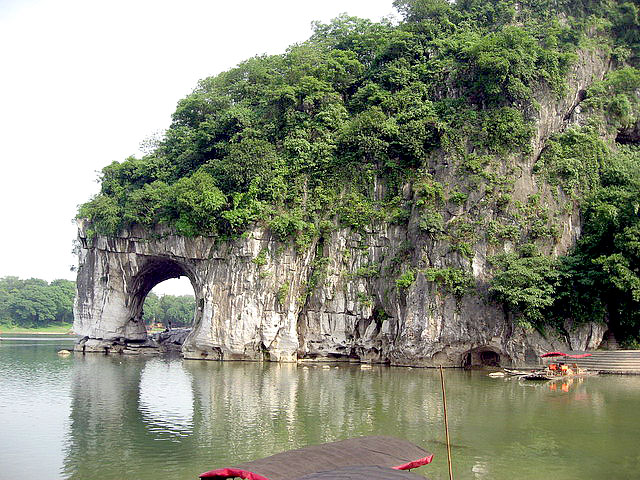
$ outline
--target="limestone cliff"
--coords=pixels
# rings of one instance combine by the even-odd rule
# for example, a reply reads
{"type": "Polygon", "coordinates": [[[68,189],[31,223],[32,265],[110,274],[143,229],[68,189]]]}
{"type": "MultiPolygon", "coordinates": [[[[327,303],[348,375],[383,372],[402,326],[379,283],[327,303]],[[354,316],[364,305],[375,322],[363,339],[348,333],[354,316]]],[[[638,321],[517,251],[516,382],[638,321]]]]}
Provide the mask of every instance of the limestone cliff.
{"type": "MultiPolygon", "coordinates": [[[[201,236],[186,238],[165,229],[146,230],[135,228],[112,237],[88,235],[87,222],[79,221],[80,256],[74,330],[85,339],[76,347],[85,351],[120,351],[148,344],[141,317],[145,295],[158,283],[171,277],[187,276],[193,285],[197,304],[192,331],[181,349],[185,358],[200,359],[295,361],[301,359],[328,359],[428,366],[500,361],[503,365],[533,363],[541,352],[553,349],[586,349],[598,347],[605,328],[595,323],[574,329],[567,325],[568,336],[546,336],[514,326],[511,316],[487,296],[488,256],[510,248],[509,240],[495,245],[482,235],[472,243],[473,251],[465,256],[451,247],[451,237],[436,236],[420,228],[421,217],[415,203],[406,224],[376,223],[363,232],[339,227],[315,239],[305,251],[297,251],[291,243],[279,241],[267,228],[257,226],[232,242],[201,236]],[[476,289],[456,296],[425,274],[426,269],[456,268],[473,273],[476,289]],[[411,268],[416,279],[405,287],[396,282],[399,274],[411,268]]],[[[524,202],[535,194],[553,215],[560,230],[548,246],[549,253],[562,254],[573,244],[581,229],[578,210],[559,188],[551,187],[533,173],[533,167],[549,137],[580,121],[580,102],[588,85],[603,78],[608,69],[608,57],[594,51],[582,52],[569,78],[567,95],[558,101],[548,92],[541,92],[531,155],[508,159],[518,167],[500,172],[513,183],[512,198],[524,202]]],[[[482,201],[487,192],[479,187],[460,205],[446,207],[443,216],[445,228],[454,228],[459,221],[472,219],[480,230],[499,216],[494,203],[482,201]]],[[[455,184],[458,180],[444,153],[434,156],[432,175],[442,183],[455,184]]],[[[406,199],[415,199],[418,194],[410,184],[405,186],[406,199]]],[[[374,194],[384,195],[382,183],[374,194]]]]}

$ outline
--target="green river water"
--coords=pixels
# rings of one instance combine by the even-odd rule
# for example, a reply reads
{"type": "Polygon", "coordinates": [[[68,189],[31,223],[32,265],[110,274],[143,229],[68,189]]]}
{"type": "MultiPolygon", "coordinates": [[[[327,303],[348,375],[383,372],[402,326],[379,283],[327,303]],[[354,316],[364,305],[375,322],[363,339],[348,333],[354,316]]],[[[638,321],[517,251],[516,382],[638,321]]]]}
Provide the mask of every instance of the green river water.
{"type": "MultiPolygon", "coordinates": [[[[413,471],[433,480],[448,479],[439,372],[431,369],[376,367],[363,369],[359,365],[315,366],[229,362],[185,361],[179,358],[132,358],[96,355],[59,357],[55,351],[72,346],[73,338],[23,336],[0,341],[0,480],[31,478],[93,480],[197,479],[198,473],[306,445],[362,435],[385,434],[408,439],[435,453],[434,463],[413,471]]],[[[479,371],[445,370],[455,479],[564,479],[640,479],[640,377],[600,376],[563,384],[530,384],[511,379],[494,379],[479,371]]]]}

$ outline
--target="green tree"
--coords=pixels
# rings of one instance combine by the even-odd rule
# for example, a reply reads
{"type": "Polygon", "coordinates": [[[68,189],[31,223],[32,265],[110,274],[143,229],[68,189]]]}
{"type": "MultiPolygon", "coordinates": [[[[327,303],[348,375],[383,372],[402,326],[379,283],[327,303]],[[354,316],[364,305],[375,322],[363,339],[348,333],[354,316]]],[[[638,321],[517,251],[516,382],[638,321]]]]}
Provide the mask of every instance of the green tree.
{"type": "Polygon", "coordinates": [[[572,253],[562,261],[565,272],[563,285],[559,293],[558,308],[562,314],[583,322],[593,320],[608,321],[621,339],[640,339],[640,256],[640,150],[636,147],[621,147],[601,174],[601,185],[585,201],[583,209],[584,220],[583,233],[572,253]]]}
{"type": "Polygon", "coordinates": [[[69,322],[73,321],[73,302],[75,295],[75,282],[62,279],[54,280],[50,284],[43,280],[32,278],[23,281],[17,277],[5,277],[0,279],[0,323],[13,324],[25,327],[41,327],[56,323],[69,322]]]}
{"type": "Polygon", "coordinates": [[[191,295],[176,296],[172,295],[166,295],[158,296],[151,291],[147,296],[143,308],[143,318],[146,323],[158,322],[163,323],[168,326],[169,322],[174,326],[189,326],[192,324],[195,308],[195,298],[191,295]]]}
{"type": "Polygon", "coordinates": [[[11,318],[19,325],[27,327],[40,327],[48,325],[56,320],[57,306],[48,288],[46,282],[33,279],[25,280],[25,285],[13,294],[11,299],[7,307],[7,311],[11,318]]]}
{"type": "MultiPolygon", "coordinates": [[[[393,3],[403,18],[400,22],[373,22],[343,15],[326,24],[315,23],[313,36],[279,55],[253,57],[218,75],[201,80],[192,93],[179,102],[167,133],[147,155],[110,164],[101,171],[101,193],[80,207],[78,216],[90,220],[89,233],[112,235],[125,228],[167,226],[184,236],[207,235],[224,239],[241,235],[257,224],[303,250],[337,225],[367,233],[376,222],[389,221],[441,241],[451,241],[451,250],[469,258],[487,223],[486,239],[496,251],[513,241],[517,254],[496,255],[492,294],[525,325],[560,324],[559,318],[605,318],[632,336],[637,324],[638,269],[636,243],[636,151],[613,143],[637,143],[640,34],[637,0],[456,0],[397,0],[393,3]],[[602,81],[593,80],[579,96],[581,124],[543,141],[534,171],[540,191],[556,195],[568,194],[584,220],[583,235],[574,251],[560,259],[534,252],[523,244],[535,240],[542,251],[550,252],[557,227],[551,223],[567,213],[516,200],[512,179],[529,166],[535,122],[546,116],[541,108],[565,94],[569,69],[594,42],[600,55],[609,55],[611,70],[602,81]],[[459,208],[471,217],[465,238],[457,238],[451,217],[459,208]],[[437,199],[428,200],[423,188],[426,171],[439,186],[437,199]],[[479,212],[492,210],[496,217],[486,221],[479,212]]],[[[467,281],[456,263],[430,274],[451,291],[466,292],[467,281]]],[[[183,318],[182,309],[163,298],[162,316],[170,310],[174,319],[183,318]]],[[[14,297],[8,290],[0,293],[0,309],[14,297]]],[[[405,263],[394,272],[410,271],[405,263]]]]}
{"type": "Polygon", "coordinates": [[[533,245],[525,245],[519,253],[508,253],[495,256],[490,259],[496,270],[490,286],[490,291],[498,301],[502,302],[508,310],[516,314],[516,322],[526,327],[542,327],[547,317],[546,313],[554,303],[557,288],[560,278],[560,273],[555,259],[540,254],[533,245]]]}
{"type": "Polygon", "coordinates": [[[57,322],[63,322],[68,323],[73,321],[73,304],[76,291],[75,282],[64,279],[58,279],[51,282],[48,289],[53,300],[56,306],[56,313],[55,318],[57,322]]]}

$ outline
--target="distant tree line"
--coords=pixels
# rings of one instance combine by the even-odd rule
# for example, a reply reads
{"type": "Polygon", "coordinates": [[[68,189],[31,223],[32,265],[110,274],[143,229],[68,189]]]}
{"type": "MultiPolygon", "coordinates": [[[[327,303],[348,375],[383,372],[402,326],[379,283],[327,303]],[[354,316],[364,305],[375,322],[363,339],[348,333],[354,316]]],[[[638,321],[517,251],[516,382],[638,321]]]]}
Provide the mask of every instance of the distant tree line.
{"type": "Polygon", "coordinates": [[[165,295],[159,296],[152,292],[146,297],[143,309],[143,318],[146,324],[150,324],[161,323],[167,326],[170,321],[172,326],[186,326],[191,325],[195,308],[195,298],[190,295],[175,296],[171,295],[165,295]]]}
{"type": "Polygon", "coordinates": [[[23,280],[14,276],[8,276],[0,279],[0,324],[15,325],[30,328],[42,327],[58,323],[67,323],[73,321],[73,302],[75,294],[75,282],[63,279],[58,279],[48,283],[44,280],[33,278],[23,280]]]}
{"type": "MultiPolygon", "coordinates": [[[[73,304],[76,290],[74,281],[58,279],[49,283],[42,279],[32,278],[24,280],[14,276],[7,276],[0,279],[0,324],[18,326],[28,328],[36,328],[65,323],[73,323],[73,304]]],[[[149,293],[144,304],[144,319],[147,324],[161,322],[167,326],[170,321],[173,326],[190,325],[192,320],[195,307],[195,300],[193,296],[178,296],[168,295],[158,296],[153,293],[149,293]]]]}

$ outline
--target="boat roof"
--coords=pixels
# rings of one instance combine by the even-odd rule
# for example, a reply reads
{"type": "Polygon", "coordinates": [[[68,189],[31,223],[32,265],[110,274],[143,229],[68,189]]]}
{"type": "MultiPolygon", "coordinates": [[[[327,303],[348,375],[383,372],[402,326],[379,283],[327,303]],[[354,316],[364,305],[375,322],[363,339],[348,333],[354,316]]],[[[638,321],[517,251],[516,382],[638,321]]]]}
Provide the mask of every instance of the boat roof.
{"type": "MultiPolygon", "coordinates": [[[[433,455],[417,445],[405,440],[387,436],[368,436],[311,446],[284,452],[233,467],[222,468],[205,472],[199,476],[204,479],[218,479],[239,477],[248,480],[307,480],[314,477],[304,477],[347,467],[385,467],[385,470],[409,470],[432,462],[433,455]]],[[[316,478],[343,478],[352,480],[369,478],[353,470],[339,474],[351,476],[321,477],[316,478]]],[[[383,477],[386,478],[412,478],[411,477],[383,477]]]]}
{"type": "Polygon", "coordinates": [[[305,475],[297,480],[427,480],[423,476],[400,470],[395,470],[390,468],[378,466],[352,466],[333,470],[305,475]]]}

